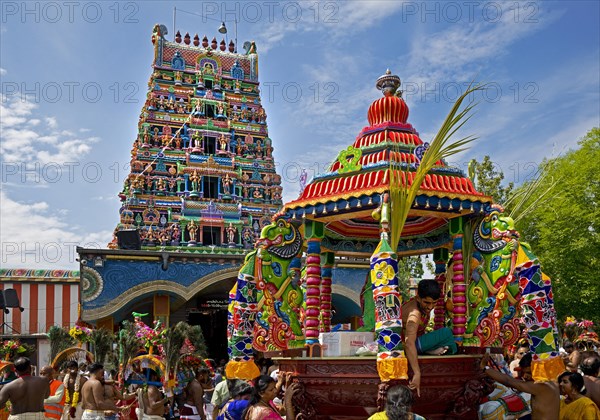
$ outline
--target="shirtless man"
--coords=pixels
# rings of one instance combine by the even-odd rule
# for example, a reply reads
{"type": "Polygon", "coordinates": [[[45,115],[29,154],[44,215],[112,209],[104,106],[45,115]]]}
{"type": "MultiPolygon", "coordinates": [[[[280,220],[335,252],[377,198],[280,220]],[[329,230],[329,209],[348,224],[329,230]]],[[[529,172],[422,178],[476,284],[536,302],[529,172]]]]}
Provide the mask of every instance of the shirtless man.
{"type": "Polygon", "coordinates": [[[186,397],[184,406],[180,410],[180,420],[206,420],[206,417],[204,409],[204,401],[203,397],[204,393],[202,386],[200,382],[203,374],[202,374],[201,370],[197,371],[194,379],[186,386],[185,393],[186,397]]]}
{"type": "Polygon", "coordinates": [[[600,378],[598,377],[600,369],[600,356],[596,354],[585,358],[580,366],[583,376],[585,387],[587,391],[585,396],[589,398],[600,408],[600,378]]]}
{"type": "Polygon", "coordinates": [[[487,375],[495,381],[519,391],[531,394],[531,420],[559,420],[560,394],[558,383],[552,381],[544,382],[534,382],[531,369],[532,357],[532,353],[528,353],[521,358],[519,364],[522,381],[509,376],[487,366],[490,356],[489,354],[484,355],[481,361],[481,367],[487,375]]]}
{"type": "MultiPolygon", "coordinates": [[[[114,380],[110,379],[107,380],[103,378],[101,381],[103,385],[104,389],[104,397],[105,401],[113,401],[116,406],[117,401],[121,401],[128,400],[135,397],[135,394],[123,394],[117,387],[114,380]]],[[[118,420],[118,411],[109,410],[105,410],[104,414],[105,416],[105,420],[118,420]]]]}
{"type": "Polygon", "coordinates": [[[0,391],[0,409],[4,409],[9,400],[11,404],[9,420],[44,420],[44,399],[50,395],[50,389],[48,379],[41,377],[31,377],[31,363],[29,359],[25,357],[21,357],[16,360],[14,365],[18,376],[18,378],[3,387],[0,391]]]}
{"type": "Polygon", "coordinates": [[[104,387],[101,381],[103,380],[104,374],[103,364],[94,363],[89,366],[88,371],[90,376],[88,381],[86,381],[81,390],[82,398],[82,407],[84,411],[82,416],[82,420],[104,420],[104,411],[119,411],[115,404],[114,400],[105,398],[104,387]]]}
{"type": "MultiPolygon", "coordinates": [[[[164,398],[159,390],[156,386],[148,383],[147,393],[142,395],[144,412],[142,420],[164,420],[164,414],[166,413],[169,402],[168,398],[164,398]]],[[[158,375],[153,371],[150,376],[150,381],[155,383],[159,381],[158,375]]]]}
{"type": "Polygon", "coordinates": [[[417,295],[404,304],[401,309],[403,332],[403,340],[406,356],[413,372],[413,377],[409,383],[409,388],[415,389],[420,397],[420,383],[421,375],[417,355],[426,353],[439,355],[444,353],[455,354],[458,350],[451,329],[443,328],[425,334],[425,328],[429,321],[431,311],[441,295],[441,290],[436,280],[421,280],[418,284],[417,295]]]}
{"type": "Polygon", "coordinates": [[[567,370],[571,372],[577,372],[581,361],[581,353],[577,350],[572,342],[568,341],[564,343],[564,350],[566,351],[567,355],[563,357],[567,370]]]}

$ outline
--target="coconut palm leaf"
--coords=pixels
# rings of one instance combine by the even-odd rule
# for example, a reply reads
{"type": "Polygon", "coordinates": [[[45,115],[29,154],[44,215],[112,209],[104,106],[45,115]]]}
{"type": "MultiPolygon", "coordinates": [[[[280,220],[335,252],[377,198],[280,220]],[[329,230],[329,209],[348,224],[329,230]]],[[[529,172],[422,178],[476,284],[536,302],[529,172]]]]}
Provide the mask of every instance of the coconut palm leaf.
{"type": "Polygon", "coordinates": [[[58,354],[62,351],[75,345],[74,339],[69,335],[68,331],[64,328],[59,326],[54,325],[48,330],[47,335],[50,342],[50,361],[54,360],[58,354]]]}
{"type": "MultiPolygon", "coordinates": [[[[485,88],[481,85],[470,85],[466,91],[458,98],[424,155],[416,171],[412,172],[409,165],[400,166],[390,157],[389,175],[390,179],[391,216],[392,226],[390,243],[393,249],[397,248],[408,214],[417,195],[419,189],[427,173],[434,167],[437,162],[467,149],[466,145],[477,138],[473,136],[469,136],[450,142],[451,137],[472,117],[472,110],[477,104],[471,100],[467,106],[460,110],[465,99],[474,92],[485,88]]],[[[399,147],[395,142],[393,148],[399,153],[399,147]]]]}
{"type": "Polygon", "coordinates": [[[538,168],[531,181],[526,183],[520,191],[509,198],[505,204],[505,208],[510,208],[510,215],[516,223],[532,211],[537,208],[557,198],[558,192],[550,196],[550,194],[561,179],[547,179],[550,173],[549,168],[552,162],[544,162],[538,168]],[[541,190],[544,184],[548,185],[547,189],[541,190]]]}
{"type": "Polygon", "coordinates": [[[115,338],[113,333],[103,328],[93,329],[90,335],[90,341],[93,345],[93,352],[95,361],[101,363],[105,363],[106,358],[108,354],[112,351],[115,338]]]}

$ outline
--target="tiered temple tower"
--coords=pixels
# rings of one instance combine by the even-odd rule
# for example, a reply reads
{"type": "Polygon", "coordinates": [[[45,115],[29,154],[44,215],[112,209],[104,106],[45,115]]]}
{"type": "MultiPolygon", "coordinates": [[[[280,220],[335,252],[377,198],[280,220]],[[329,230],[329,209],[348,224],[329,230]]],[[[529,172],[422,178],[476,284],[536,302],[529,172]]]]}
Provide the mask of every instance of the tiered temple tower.
{"type": "Polygon", "coordinates": [[[109,248],[118,249],[117,231],[136,228],[140,235],[142,249],[199,251],[210,246],[211,252],[240,253],[253,246],[256,237],[281,205],[282,188],[280,176],[275,172],[272,143],[268,135],[265,111],[261,105],[258,76],[258,57],[254,43],[245,43],[243,55],[238,52],[232,40],[227,47],[225,40],[191,37],[187,32],[183,39],[178,31],[173,42],[165,40],[166,28],[162,25],[155,25],[152,35],[154,47],[153,73],[150,77],[147,96],[139,118],[137,135],[131,153],[131,171],[121,193],[120,220],[109,248]]]}

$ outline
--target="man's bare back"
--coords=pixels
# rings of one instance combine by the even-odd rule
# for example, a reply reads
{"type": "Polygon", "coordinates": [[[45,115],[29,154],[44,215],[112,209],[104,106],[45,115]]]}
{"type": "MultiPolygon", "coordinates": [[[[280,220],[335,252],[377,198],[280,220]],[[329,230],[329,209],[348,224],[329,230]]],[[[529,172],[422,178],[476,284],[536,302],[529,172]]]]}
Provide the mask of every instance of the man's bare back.
{"type": "Polygon", "coordinates": [[[585,396],[589,398],[600,408],[600,378],[595,378],[591,376],[585,375],[583,377],[586,390],[587,390],[585,396]]]}
{"type": "MultiPolygon", "coordinates": [[[[6,385],[0,391],[0,408],[4,408],[8,400],[12,403],[10,411],[12,415],[16,415],[26,413],[35,413],[44,411],[44,399],[50,395],[50,389],[48,380],[46,378],[30,376],[31,369],[29,360],[27,358],[27,362],[22,362],[26,368],[22,371],[16,370],[20,377],[6,385]]],[[[19,362],[24,358],[20,358],[15,362],[15,366],[19,369],[19,362]]]]}
{"type": "Polygon", "coordinates": [[[187,386],[185,390],[186,394],[186,399],[185,404],[196,408],[199,416],[200,415],[201,419],[205,419],[206,417],[204,410],[204,398],[203,400],[204,393],[203,389],[198,379],[200,375],[196,375],[196,376],[187,386]]]}
{"type": "Polygon", "coordinates": [[[560,402],[560,391],[557,383],[553,382],[539,382],[531,384],[535,388],[535,392],[531,392],[531,416],[532,420],[558,420],[559,416],[560,402]]]}
{"type": "MultiPolygon", "coordinates": [[[[531,416],[532,420],[559,420],[560,398],[560,390],[557,382],[533,382],[531,375],[531,368],[530,363],[532,354],[528,354],[523,357],[520,367],[524,380],[517,379],[493,369],[488,369],[484,372],[495,381],[515,389],[521,392],[525,392],[531,394],[531,416]],[[524,364],[525,360],[529,360],[528,364],[524,364]]],[[[481,359],[481,364],[482,370],[487,364],[490,356],[487,354],[481,359]]]]}

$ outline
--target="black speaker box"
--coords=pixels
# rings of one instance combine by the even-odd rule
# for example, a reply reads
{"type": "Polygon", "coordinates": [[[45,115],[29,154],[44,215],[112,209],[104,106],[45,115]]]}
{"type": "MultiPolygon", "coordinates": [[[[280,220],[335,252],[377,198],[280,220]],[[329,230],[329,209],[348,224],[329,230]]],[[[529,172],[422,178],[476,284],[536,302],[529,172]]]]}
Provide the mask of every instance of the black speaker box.
{"type": "Polygon", "coordinates": [[[125,250],[141,250],[141,242],[139,232],[138,230],[122,230],[117,232],[117,236],[118,244],[119,248],[125,250]]]}

